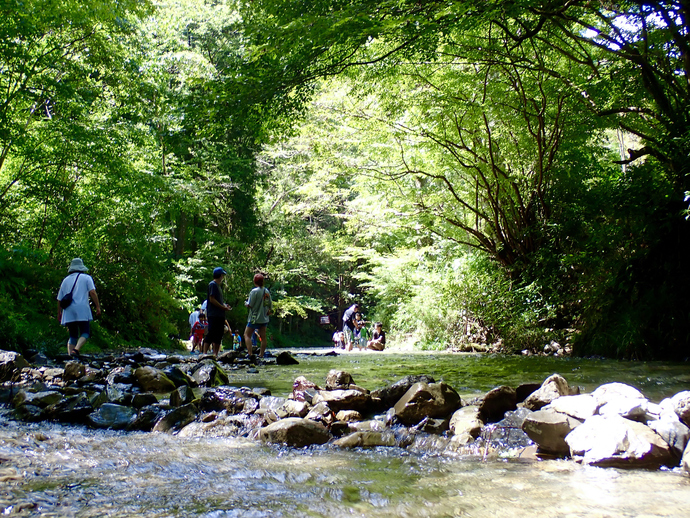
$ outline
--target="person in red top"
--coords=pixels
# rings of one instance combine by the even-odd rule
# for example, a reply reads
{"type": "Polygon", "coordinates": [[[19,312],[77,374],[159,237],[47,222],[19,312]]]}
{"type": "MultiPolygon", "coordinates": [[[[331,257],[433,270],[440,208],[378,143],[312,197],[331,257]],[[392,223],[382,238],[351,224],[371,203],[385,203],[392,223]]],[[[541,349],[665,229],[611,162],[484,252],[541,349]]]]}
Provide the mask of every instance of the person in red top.
{"type": "Polygon", "coordinates": [[[192,354],[198,346],[201,352],[201,345],[205,334],[208,328],[207,318],[205,313],[200,313],[198,318],[200,319],[192,325],[192,354]]]}

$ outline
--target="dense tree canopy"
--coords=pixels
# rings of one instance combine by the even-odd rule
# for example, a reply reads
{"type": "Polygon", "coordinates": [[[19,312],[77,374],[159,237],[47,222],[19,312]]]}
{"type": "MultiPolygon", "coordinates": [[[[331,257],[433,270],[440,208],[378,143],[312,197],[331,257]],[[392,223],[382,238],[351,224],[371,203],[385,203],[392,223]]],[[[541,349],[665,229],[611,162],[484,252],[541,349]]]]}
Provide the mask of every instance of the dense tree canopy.
{"type": "Polygon", "coordinates": [[[575,353],[633,357],[682,357],[690,335],[690,273],[686,264],[690,246],[686,194],[690,189],[689,2],[504,0],[385,1],[189,0],[116,1],[102,0],[7,0],[0,5],[0,309],[0,330],[11,347],[57,347],[63,337],[54,317],[54,293],[70,258],[80,255],[91,268],[106,312],[95,328],[95,345],[166,342],[169,335],[186,334],[186,313],[203,299],[212,268],[221,264],[229,273],[225,288],[232,326],[241,326],[246,314],[241,306],[256,271],[265,273],[276,302],[273,341],[322,340],[334,327],[318,327],[318,316],[329,315],[336,321],[353,299],[365,303],[367,318],[382,320],[394,338],[426,347],[502,347],[506,351],[539,350],[552,339],[572,346],[575,353]]]}

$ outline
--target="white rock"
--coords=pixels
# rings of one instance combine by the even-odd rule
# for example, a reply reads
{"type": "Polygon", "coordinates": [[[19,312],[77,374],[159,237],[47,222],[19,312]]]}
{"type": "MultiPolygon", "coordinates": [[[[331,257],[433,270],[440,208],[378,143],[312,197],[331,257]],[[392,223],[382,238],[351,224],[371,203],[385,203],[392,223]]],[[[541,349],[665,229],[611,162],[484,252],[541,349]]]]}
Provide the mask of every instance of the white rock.
{"type": "Polygon", "coordinates": [[[647,399],[640,391],[629,385],[617,382],[602,385],[595,390],[592,395],[597,400],[599,408],[611,401],[619,399],[647,399]]]}
{"type": "Polygon", "coordinates": [[[658,435],[646,425],[617,416],[602,416],[596,415],[591,417],[566,436],[565,440],[570,448],[571,457],[579,458],[586,464],[602,466],[658,468],[663,465],[675,465],[674,457],[668,444],[658,435]]]}
{"type": "Polygon", "coordinates": [[[584,395],[563,396],[556,398],[548,405],[542,408],[542,410],[551,410],[568,415],[577,419],[584,420],[596,413],[598,404],[596,400],[591,394],[582,394],[584,395]]]}

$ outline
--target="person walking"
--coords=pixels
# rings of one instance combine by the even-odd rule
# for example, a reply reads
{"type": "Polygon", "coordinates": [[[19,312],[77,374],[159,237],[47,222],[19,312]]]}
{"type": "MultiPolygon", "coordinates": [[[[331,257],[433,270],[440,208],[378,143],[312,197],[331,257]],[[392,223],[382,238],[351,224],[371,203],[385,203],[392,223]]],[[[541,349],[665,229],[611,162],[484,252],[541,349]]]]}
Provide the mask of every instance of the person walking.
{"type": "Polygon", "coordinates": [[[254,331],[258,331],[259,337],[261,343],[259,356],[264,358],[265,350],[267,345],[266,330],[272,308],[272,300],[269,290],[264,287],[264,276],[259,273],[254,276],[253,281],[255,286],[250,292],[245,305],[248,309],[248,320],[244,335],[245,344],[249,355],[252,356],[253,352],[252,343],[252,336],[254,331]]]}
{"type": "Polygon", "coordinates": [[[233,309],[224,302],[221,284],[227,273],[222,267],[216,267],[213,272],[213,280],[209,283],[207,291],[207,308],[206,312],[208,321],[208,329],[202,345],[202,353],[205,354],[209,352],[209,346],[212,347],[213,355],[218,356],[221,346],[226,321],[225,316],[225,312],[233,309]]]}
{"type": "Polygon", "coordinates": [[[355,317],[358,312],[359,314],[359,305],[355,303],[345,311],[342,318],[343,322],[343,330],[345,337],[345,351],[351,351],[357,327],[355,323],[355,317]]]}
{"type": "Polygon", "coordinates": [[[69,356],[79,356],[79,351],[90,336],[90,322],[93,318],[89,301],[89,297],[93,302],[97,318],[101,315],[101,309],[93,278],[87,274],[88,270],[85,266],[81,258],[76,258],[71,261],[68,271],[68,275],[62,281],[57,297],[57,303],[58,319],[62,325],[68,327],[69,337],[67,344],[67,348],[69,356]]]}

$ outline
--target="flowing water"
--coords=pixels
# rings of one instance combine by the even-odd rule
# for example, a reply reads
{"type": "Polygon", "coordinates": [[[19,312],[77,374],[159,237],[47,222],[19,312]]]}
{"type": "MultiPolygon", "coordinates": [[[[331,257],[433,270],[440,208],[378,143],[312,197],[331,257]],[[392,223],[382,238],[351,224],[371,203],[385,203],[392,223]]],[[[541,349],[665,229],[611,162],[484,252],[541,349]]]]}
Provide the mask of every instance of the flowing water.
{"type": "MultiPolygon", "coordinates": [[[[435,448],[432,436],[427,449],[422,442],[409,449],[387,448],[347,451],[325,446],[297,450],[265,445],[245,438],[211,436],[189,437],[161,434],[100,431],[48,423],[22,423],[12,420],[8,410],[0,411],[0,514],[11,516],[291,517],[428,517],[615,517],[690,516],[690,477],[677,470],[656,471],[607,469],[582,466],[566,460],[528,461],[515,456],[485,458],[480,454],[448,453],[435,448]]],[[[690,366],[686,364],[662,364],[467,355],[411,354],[349,354],[336,357],[298,357],[300,365],[285,367],[259,367],[258,372],[232,371],[231,384],[269,387],[274,395],[288,395],[295,376],[302,375],[320,384],[331,367],[349,371],[360,386],[375,389],[408,374],[430,374],[451,384],[463,395],[479,394],[497,385],[539,381],[557,371],[572,384],[590,390],[608,381],[622,381],[634,385],[655,401],[690,387],[690,366]]]]}

